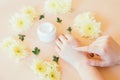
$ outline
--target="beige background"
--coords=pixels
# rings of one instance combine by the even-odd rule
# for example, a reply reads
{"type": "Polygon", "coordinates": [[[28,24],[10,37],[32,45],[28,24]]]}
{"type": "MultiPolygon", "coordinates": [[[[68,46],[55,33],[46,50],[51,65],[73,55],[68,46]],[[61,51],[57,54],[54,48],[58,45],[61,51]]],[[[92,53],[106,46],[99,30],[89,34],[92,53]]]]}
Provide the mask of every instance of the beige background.
{"type": "MultiPolygon", "coordinates": [[[[73,4],[72,13],[67,14],[63,15],[54,15],[46,14],[46,19],[39,22],[49,21],[53,23],[57,28],[57,34],[66,33],[66,29],[67,27],[72,25],[73,19],[76,15],[82,12],[88,11],[92,11],[96,13],[96,18],[97,20],[102,22],[102,26],[103,34],[111,35],[120,45],[120,4],[120,0],[73,0],[73,4]],[[58,16],[63,19],[63,23],[61,24],[56,23],[56,17],[58,16]]],[[[29,67],[32,61],[32,59],[36,57],[33,54],[29,57],[24,60],[22,60],[18,65],[13,58],[9,57],[8,52],[2,52],[4,51],[0,49],[0,80],[37,80],[37,76],[31,71],[30,67],[29,67]]],[[[18,35],[11,29],[11,27],[9,24],[9,20],[12,15],[18,11],[23,7],[28,5],[35,6],[40,12],[40,14],[43,14],[43,4],[45,0],[22,0],[0,0],[0,42],[5,38],[12,35],[14,36],[18,35]]],[[[54,46],[54,42],[47,44],[40,42],[39,41],[37,36],[36,31],[37,26],[35,24],[33,27],[26,32],[25,33],[27,36],[25,40],[25,43],[30,47],[28,48],[32,49],[36,46],[38,46],[41,50],[41,52],[39,56],[36,56],[43,59],[46,58],[47,58],[51,59],[52,55],[55,54],[54,46]]],[[[61,60],[60,59],[60,64],[62,68],[63,73],[62,74],[62,80],[80,80],[80,79],[76,71],[68,64],[61,60]]],[[[105,78],[105,80],[120,80],[120,66],[114,66],[116,67],[104,68],[99,68],[99,69],[101,73],[105,78]]]]}

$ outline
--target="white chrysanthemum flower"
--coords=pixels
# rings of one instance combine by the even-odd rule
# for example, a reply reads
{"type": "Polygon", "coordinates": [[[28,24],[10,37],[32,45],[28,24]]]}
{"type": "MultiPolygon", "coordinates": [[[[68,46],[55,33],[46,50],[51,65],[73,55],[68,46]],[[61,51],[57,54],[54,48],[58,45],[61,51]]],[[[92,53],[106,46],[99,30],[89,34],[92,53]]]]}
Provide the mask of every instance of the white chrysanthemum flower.
{"type": "Polygon", "coordinates": [[[16,32],[20,32],[25,31],[29,28],[31,27],[32,23],[32,21],[28,15],[22,14],[15,14],[15,17],[14,15],[10,21],[11,25],[16,32]]]}
{"type": "Polygon", "coordinates": [[[13,45],[17,44],[18,43],[14,38],[10,37],[9,37],[4,40],[3,41],[1,47],[4,49],[8,49],[13,45]]]}
{"type": "Polygon", "coordinates": [[[56,13],[54,14],[61,13],[66,13],[71,11],[72,1],[73,0],[46,0],[45,6],[45,10],[50,13],[56,13]]]}
{"type": "Polygon", "coordinates": [[[58,64],[57,64],[53,62],[40,60],[38,59],[34,60],[34,61],[32,65],[32,68],[35,73],[38,74],[40,79],[45,80],[60,80],[60,72],[58,70],[58,64]]]}
{"type": "Polygon", "coordinates": [[[15,60],[19,60],[26,57],[27,55],[28,57],[28,52],[25,46],[20,44],[20,43],[13,45],[10,47],[11,55],[17,59],[15,60]]]}
{"type": "Polygon", "coordinates": [[[86,13],[84,13],[77,16],[74,21],[74,25],[80,34],[81,36],[86,37],[92,38],[96,38],[100,35],[101,31],[100,27],[101,29],[101,23],[100,22],[96,22],[96,21],[93,16],[92,13],[88,12],[86,13]]]}
{"type": "Polygon", "coordinates": [[[24,7],[21,11],[22,13],[27,15],[31,18],[32,22],[37,16],[37,12],[34,7],[27,6],[29,7],[24,7]]]}
{"type": "Polygon", "coordinates": [[[33,72],[41,76],[45,76],[45,75],[47,71],[47,66],[44,62],[44,61],[37,59],[36,58],[33,62],[32,66],[32,70],[35,71],[33,72]]]}
{"type": "Polygon", "coordinates": [[[52,69],[48,74],[47,80],[60,80],[60,72],[56,71],[58,70],[52,69]]]}

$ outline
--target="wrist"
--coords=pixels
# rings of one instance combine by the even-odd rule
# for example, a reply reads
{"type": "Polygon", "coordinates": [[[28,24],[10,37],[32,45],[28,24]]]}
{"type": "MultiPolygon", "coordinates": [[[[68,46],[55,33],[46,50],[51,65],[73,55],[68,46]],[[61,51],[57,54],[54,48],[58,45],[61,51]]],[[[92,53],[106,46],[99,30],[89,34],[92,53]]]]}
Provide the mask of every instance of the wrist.
{"type": "Polygon", "coordinates": [[[78,72],[82,80],[104,80],[102,76],[96,68],[97,67],[90,66],[84,63],[79,63],[81,64],[77,65],[76,69],[78,72]]]}

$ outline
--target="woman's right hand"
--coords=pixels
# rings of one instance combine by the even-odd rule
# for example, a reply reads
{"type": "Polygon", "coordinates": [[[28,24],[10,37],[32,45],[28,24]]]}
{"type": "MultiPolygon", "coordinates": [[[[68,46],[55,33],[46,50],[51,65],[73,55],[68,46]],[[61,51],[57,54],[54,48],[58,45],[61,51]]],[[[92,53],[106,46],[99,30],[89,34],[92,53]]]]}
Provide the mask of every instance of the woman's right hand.
{"type": "Polygon", "coordinates": [[[86,47],[81,47],[75,48],[76,50],[89,53],[89,54],[93,53],[92,54],[94,53],[100,56],[101,59],[100,60],[92,59],[88,59],[88,64],[92,66],[98,66],[103,67],[112,66],[118,64],[120,64],[120,46],[109,36],[104,36],[100,37],[90,45],[86,47]]]}

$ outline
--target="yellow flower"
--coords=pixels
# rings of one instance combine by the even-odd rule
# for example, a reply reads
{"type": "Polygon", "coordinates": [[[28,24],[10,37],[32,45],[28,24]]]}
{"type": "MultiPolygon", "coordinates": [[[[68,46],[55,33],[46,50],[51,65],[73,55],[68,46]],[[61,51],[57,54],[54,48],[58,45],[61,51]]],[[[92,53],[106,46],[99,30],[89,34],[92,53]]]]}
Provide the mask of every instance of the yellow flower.
{"type": "Polygon", "coordinates": [[[35,60],[34,61],[32,67],[32,68],[36,74],[41,75],[45,75],[47,71],[47,65],[43,62],[45,61],[41,61],[37,59],[35,60]]]}
{"type": "Polygon", "coordinates": [[[36,65],[36,70],[42,74],[46,72],[45,64],[41,63],[40,63],[36,65]]]}
{"type": "Polygon", "coordinates": [[[40,80],[60,80],[60,72],[58,70],[58,64],[57,64],[53,62],[47,61],[37,59],[35,60],[34,61],[32,65],[32,69],[33,69],[35,73],[39,75],[40,80]]]}
{"type": "Polygon", "coordinates": [[[2,43],[1,47],[5,49],[9,49],[12,45],[14,45],[18,43],[14,38],[10,37],[9,37],[5,39],[2,43]]]}
{"type": "Polygon", "coordinates": [[[95,38],[99,36],[100,30],[99,24],[98,24],[94,22],[93,23],[89,23],[84,26],[86,27],[83,27],[83,32],[81,29],[81,31],[83,34],[83,36],[92,37],[90,38],[95,38]],[[96,27],[97,27],[97,28],[96,29],[96,27]]]}
{"type": "Polygon", "coordinates": [[[60,80],[60,73],[59,72],[55,70],[51,70],[48,75],[48,80],[60,80]]]}
{"type": "Polygon", "coordinates": [[[58,69],[58,64],[56,62],[50,61],[52,62],[48,61],[50,62],[46,61],[44,62],[46,63],[48,68],[46,74],[47,74],[46,78],[48,79],[46,80],[60,80],[60,73],[58,69]]]}
{"type": "Polygon", "coordinates": [[[31,27],[32,23],[32,22],[29,16],[24,14],[14,14],[16,15],[12,17],[10,21],[11,25],[16,32],[20,32],[25,31],[29,28],[31,27]]]}
{"type": "Polygon", "coordinates": [[[71,11],[72,0],[47,0],[45,4],[45,10],[50,13],[56,13],[54,14],[61,13],[66,13],[71,11]]]}
{"type": "Polygon", "coordinates": [[[11,53],[13,56],[14,57],[18,60],[27,56],[28,54],[27,50],[26,50],[25,46],[22,45],[18,43],[19,44],[16,44],[12,46],[11,47],[10,51],[11,49],[11,53]]]}
{"type": "Polygon", "coordinates": [[[35,17],[36,19],[37,15],[37,10],[36,12],[35,8],[29,6],[24,8],[21,10],[22,13],[28,15],[31,19],[33,21],[35,17]]]}
{"type": "Polygon", "coordinates": [[[80,34],[81,36],[86,37],[93,38],[97,38],[101,32],[101,28],[100,30],[101,26],[101,25],[98,21],[97,23],[92,14],[93,13],[88,12],[86,13],[84,13],[77,16],[74,21],[74,25],[80,34]]]}

